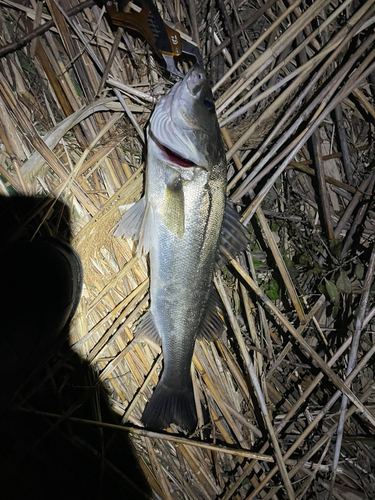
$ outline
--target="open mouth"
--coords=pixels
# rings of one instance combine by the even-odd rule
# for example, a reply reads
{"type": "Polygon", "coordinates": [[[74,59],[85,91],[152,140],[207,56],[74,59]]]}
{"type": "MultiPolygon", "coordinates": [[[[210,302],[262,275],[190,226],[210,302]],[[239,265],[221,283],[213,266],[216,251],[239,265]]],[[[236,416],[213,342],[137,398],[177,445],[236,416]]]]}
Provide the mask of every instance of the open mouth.
{"type": "Polygon", "coordinates": [[[179,166],[187,168],[196,166],[195,163],[189,160],[182,157],[174,152],[168,148],[164,146],[160,146],[164,151],[168,157],[169,160],[179,165],[179,166]]]}
{"type": "Polygon", "coordinates": [[[154,135],[152,137],[154,141],[157,145],[165,154],[170,161],[180,166],[185,168],[196,167],[197,165],[193,162],[179,155],[170,149],[163,145],[156,139],[154,135]]]}

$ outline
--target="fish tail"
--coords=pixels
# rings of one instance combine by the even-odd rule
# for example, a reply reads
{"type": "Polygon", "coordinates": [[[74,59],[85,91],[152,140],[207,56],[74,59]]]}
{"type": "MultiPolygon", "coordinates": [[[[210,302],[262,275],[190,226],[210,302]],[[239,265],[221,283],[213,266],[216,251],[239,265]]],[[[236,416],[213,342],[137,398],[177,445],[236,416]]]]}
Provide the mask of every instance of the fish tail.
{"type": "Polygon", "coordinates": [[[182,428],[191,432],[196,428],[197,422],[197,417],[193,389],[192,384],[185,389],[178,388],[170,386],[161,380],[157,386],[150,400],[146,406],[145,410],[142,416],[143,423],[149,428],[155,430],[159,430],[166,429],[172,423],[176,424],[182,428]]]}

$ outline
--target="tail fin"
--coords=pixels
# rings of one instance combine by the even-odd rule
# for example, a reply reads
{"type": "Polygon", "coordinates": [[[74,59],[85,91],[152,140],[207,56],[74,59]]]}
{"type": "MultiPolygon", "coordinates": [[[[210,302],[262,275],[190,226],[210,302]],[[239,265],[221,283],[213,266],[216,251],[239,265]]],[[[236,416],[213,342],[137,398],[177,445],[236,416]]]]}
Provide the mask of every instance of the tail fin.
{"type": "Polygon", "coordinates": [[[149,429],[157,430],[166,429],[172,423],[176,424],[185,430],[192,431],[196,428],[197,422],[197,418],[193,390],[192,386],[184,390],[169,387],[161,380],[157,386],[152,397],[146,407],[142,417],[143,422],[149,429]]]}

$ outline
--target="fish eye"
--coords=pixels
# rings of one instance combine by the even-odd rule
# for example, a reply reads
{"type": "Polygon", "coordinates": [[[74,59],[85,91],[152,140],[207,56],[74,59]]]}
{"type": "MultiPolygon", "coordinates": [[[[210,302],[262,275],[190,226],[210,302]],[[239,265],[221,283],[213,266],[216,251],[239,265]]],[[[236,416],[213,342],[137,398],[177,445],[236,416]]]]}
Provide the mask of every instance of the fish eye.
{"type": "Polygon", "coordinates": [[[204,105],[210,110],[212,110],[214,107],[214,103],[211,101],[207,99],[204,100],[204,105]]]}

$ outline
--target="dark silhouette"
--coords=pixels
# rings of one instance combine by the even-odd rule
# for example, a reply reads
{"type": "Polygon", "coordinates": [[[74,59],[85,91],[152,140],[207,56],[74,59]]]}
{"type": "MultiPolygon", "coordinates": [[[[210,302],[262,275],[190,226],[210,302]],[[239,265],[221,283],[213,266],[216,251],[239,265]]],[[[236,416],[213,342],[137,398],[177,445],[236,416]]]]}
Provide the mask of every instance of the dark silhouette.
{"type": "Polygon", "coordinates": [[[127,434],[116,430],[88,425],[69,420],[70,416],[119,424],[118,417],[110,410],[104,390],[89,366],[70,349],[68,341],[68,325],[79,303],[83,281],[82,268],[78,256],[70,246],[69,212],[59,201],[55,202],[51,218],[38,229],[53,200],[38,198],[0,197],[0,325],[0,486],[2,499],[50,499],[83,498],[104,499],[123,498],[129,500],[151,498],[150,489],[139,466],[127,434]]]}

